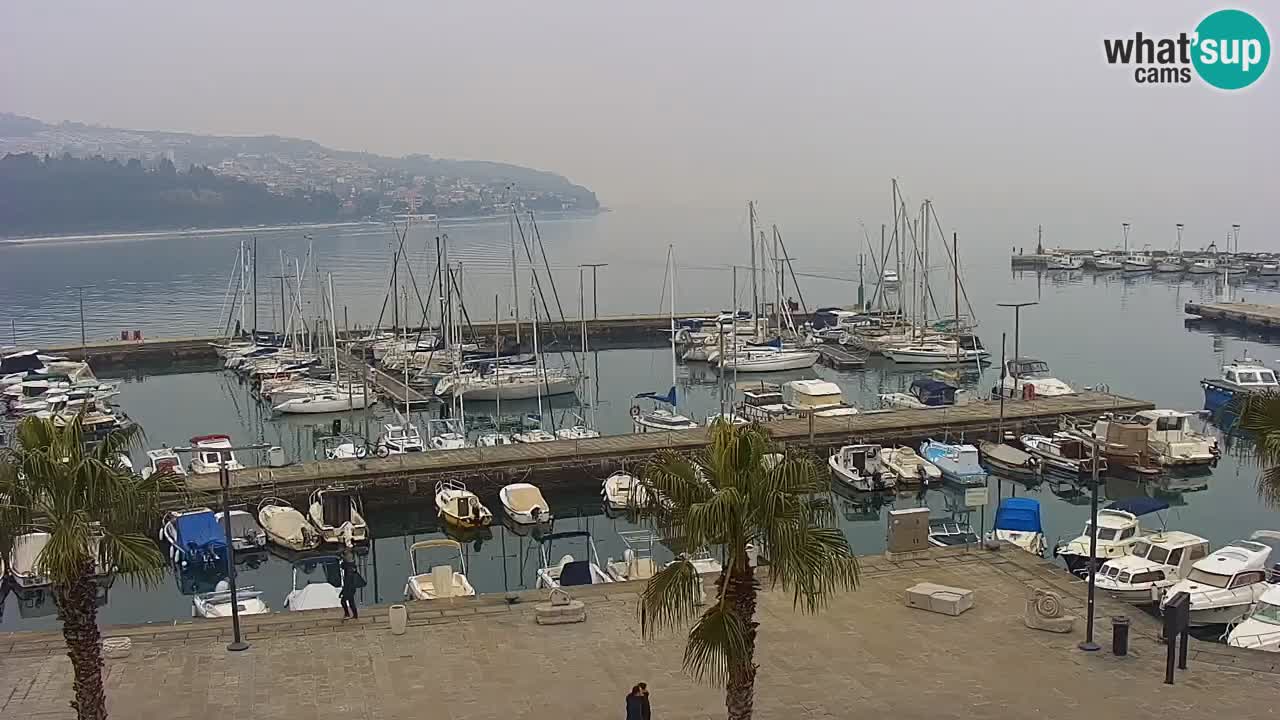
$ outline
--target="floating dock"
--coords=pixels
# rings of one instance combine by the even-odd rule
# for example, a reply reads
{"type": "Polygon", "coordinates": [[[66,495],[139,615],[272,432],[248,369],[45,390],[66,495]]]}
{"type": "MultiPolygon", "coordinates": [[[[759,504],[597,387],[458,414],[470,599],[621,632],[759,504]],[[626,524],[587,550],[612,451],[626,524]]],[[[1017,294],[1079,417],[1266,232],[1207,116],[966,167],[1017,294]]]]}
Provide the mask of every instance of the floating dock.
{"type": "MultiPolygon", "coordinates": [[[[411,495],[432,493],[436,481],[448,478],[463,480],[474,492],[491,495],[507,483],[525,479],[551,489],[597,491],[601,479],[614,470],[640,464],[664,450],[687,452],[704,448],[708,430],[700,428],[691,430],[618,435],[589,439],[428,452],[359,460],[309,462],[277,468],[252,468],[232,473],[232,492],[238,501],[253,501],[269,495],[297,496],[331,484],[343,483],[394,491],[398,489],[411,495]]],[[[999,403],[977,402],[955,407],[877,411],[835,418],[788,418],[764,423],[775,439],[789,446],[810,447],[821,456],[827,449],[851,442],[908,443],[930,438],[993,436],[999,422],[999,403]]],[[[1084,392],[1080,394],[1005,402],[1004,429],[1017,432],[1057,427],[1060,416],[1093,417],[1109,412],[1130,413],[1154,407],[1148,402],[1100,392],[1084,392]]],[[[217,474],[187,477],[188,491],[209,494],[219,489],[217,474]]]]}
{"type": "Polygon", "coordinates": [[[1184,304],[1185,313],[1207,320],[1243,325],[1248,327],[1280,331],[1280,306],[1249,303],[1219,302],[1215,303],[1201,303],[1189,301],[1184,304]]]}
{"type": "Polygon", "coordinates": [[[817,346],[822,364],[832,369],[841,370],[858,369],[866,366],[868,353],[855,353],[839,345],[825,343],[817,346]]]}

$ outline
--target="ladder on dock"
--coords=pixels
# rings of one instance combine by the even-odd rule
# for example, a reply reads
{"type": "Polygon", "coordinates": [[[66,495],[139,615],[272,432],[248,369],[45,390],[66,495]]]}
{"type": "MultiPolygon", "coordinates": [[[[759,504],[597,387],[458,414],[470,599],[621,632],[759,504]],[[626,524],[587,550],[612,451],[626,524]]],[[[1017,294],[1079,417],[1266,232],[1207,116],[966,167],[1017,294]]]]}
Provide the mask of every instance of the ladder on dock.
{"type": "Polygon", "coordinates": [[[864,353],[855,353],[839,345],[825,343],[817,346],[821,362],[828,367],[838,370],[858,369],[865,367],[868,355],[864,353]]]}

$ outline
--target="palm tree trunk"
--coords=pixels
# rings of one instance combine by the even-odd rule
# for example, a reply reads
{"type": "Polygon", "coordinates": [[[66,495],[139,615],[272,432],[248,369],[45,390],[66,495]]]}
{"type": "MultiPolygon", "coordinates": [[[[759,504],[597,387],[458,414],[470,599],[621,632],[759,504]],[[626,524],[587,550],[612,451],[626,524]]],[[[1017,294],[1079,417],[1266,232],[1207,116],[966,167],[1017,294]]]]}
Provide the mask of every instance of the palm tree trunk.
{"type": "Polygon", "coordinates": [[[736,613],[746,625],[746,652],[744,657],[731,659],[729,678],[726,684],[726,703],[728,720],[751,720],[753,713],[754,685],[757,667],[754,663],[754,650],[758,624],[754,620],[757,601],[758,584],[754,577],[754,568],[747,565],[741,570],[736,570],[730,580],[728,594],[736,613]]]}
{"type": "Polygon", "coordinates": [[[105,694],[103,682],[103,662],[100,635],[96,620],[96,585],[93,579],[91,560],[86,569],[74,583],[56,588],[64,637],[74,672],[72,708],[76,711],[78,720],[106,720],[105,694]]]}

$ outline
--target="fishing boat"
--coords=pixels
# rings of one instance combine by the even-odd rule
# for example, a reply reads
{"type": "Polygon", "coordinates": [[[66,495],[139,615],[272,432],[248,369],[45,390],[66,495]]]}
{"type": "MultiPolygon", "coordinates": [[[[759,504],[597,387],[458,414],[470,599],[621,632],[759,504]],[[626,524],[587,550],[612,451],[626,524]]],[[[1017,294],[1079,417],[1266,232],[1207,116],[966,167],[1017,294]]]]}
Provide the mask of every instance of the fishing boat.
{"type": "Polygon", "coordinates": [[[929,521],[928,542],[935,547],[952,547],[964,545],[976,545],[980,540],[968,522],[945,518],[931,518],[929,521]]]}
{"type": "Polygon", "coordinates": [[[1141,273],[1152,272],[1154,269],[1154,264],[1151,257],[1144,255],[1132,254],[1124,257],[1122,261],[1124,273],[1141,273]]]}
{"type": "Polygon", "coordinates": [[[896,483],[896,477],[891,473],[884,473],[881,468],[880,459],[881,446],[868,444],[845,445],[830,455],[828,463],[834,478],[842,484],[859,491],[874,491],[892,489],[896,483]]]}
{"type": "Polygon", "coordinates": [[[1269,652],[1280,652],[1280,584],[1277,580],[1273,571],[1272,583],[1264,591],[1242,620],[1231,628],[1227,637],[1228,646],[1254,649],[1269,652]]]}
{"type": "Polygon", "coordinates": [[[1201,383],[1205,399],[1205,409],[1215,414],[1227,409],[1235,401],[1256,393],[1280,391],[1280,384],[1277,380],[1275,372],[1246,355],[1222,367],[1219,379],[1203,378],[1201,383]]]}
{"type": "Polygon", "coordinates": [[[405,598],[426,601],[456,597],[474,597],[476,592],[466,576],[466,564],[461,544],[456,541],[448,539],[434,539],[413,543],[410,548],[411,573],[407,580],[405,591],[405,598]],[[430,566],[419,563],[419,552],[424,554],[434,550],[442,550],[449,553],[451,562],[447,564],[430,566]],[[429,567],[430,571],[422,572],[419,568],[425,570],[429,567]]]}
{"type": "Polygon", "coordinates": [[[1137,412],[1130,416],[1119,416],[1105,417],[1095,422],[1094,433],[1099,437],[1108,437],[1109,426],[1115,423],[1124,423],[1138,425],[1144,429],[1144,449],[1157,465],[1168,467],[1186,467],[1210,465],[1217,462],[1220,452],[1216,438],[1193,430],[1190,426],[1192,414],[1169,409],[1156,409],[1137,412]]]}
{"type": "Polygon", "coordinates": [[[420,431],[417,426],[411,423],[385,424],[376,444],[378,455],[396,455],[421,452],[425,450],[420,431]]]}
{"type": "Polygon", "coordinates": [[[1054,556],[1062,559],[1071,573],[1081,576],[1087,574],[1092,556],[1098,564],[1125,555],[1134,544],[1155,533],[1140,526],[1139,517],[1168,509],[1169,504],[1160,498],[1138,497],[1112,502],[1105,508],[1099,509],[1096,546],[1096,554],[1090,555],[1091,522],[1087,521],[1081,535],[1055,547],[1054,556]]]}
{"type": "Polygon", "coordinates": [[[920,483],[924,485],[931,485],[942,480],[942,475],[939,468],[919,455],[911,447],[902,446],[881,448],[880,453],[880,464],[884,471],[895,478],[896,482],[903,484],[920,483]]]}
{"type": "Polygon", "coordinates": [[[170,448],[164,447],[158,449],[154,449],[146,451],[147,464],[141,471],[142,478],[147,478],[158,472],[167,472],[178,477],[185,477],[187,473],[175,451],[170,448]]]}
{"type": "Polygon", "coordinates": [[[321,541],[321,536],[300,511],[279,498],[269,497],[260,502],[258,509],[258,520],[270,542],[292,551],[306,551],[318,547],[321,541]]]}
{"type": "Polygon", "coordinates": [[[1006,362],[1006,371],[1001,381],[1001,390],[1006,397],[1021,398],[1048,397],[1075,394],[1074,390],[1064,382],[1052,376],[1048,364],[1044,361],[1032,358],[1016,358],[1006,362]]]}
{"type": "Polygon", "coordinates": [[[1033,498],[1021,497],[1002,498],[997,510],[992,535],[994,539],[1010,543],[1034,555],[1042,556],[1047,548],[1041,520],[1039,501],[1033,498]]]}
{"type": "Polygon", "coordinates": [[[1046,269],[1052,271],[1069,271],[1082,269],[1084,265],[1084,259],[1070,254],[1060,253],[1050,253],[1045,262],[1046,269]]]}
{"type": "Polygon", "coordinates": [[[486,527],[492,523],[492,512],[480,502],[479,498],[462,483],[456,480],[446,479],[436,483],[434,500],[440,517],[447,523],[462,528],[486,527]]]}
{"type": "Polygon", "coordinates": [[[200,569],[220,567],[226,563],[228,550],[223,527],[218,522],[213,511],[207,508],[189,508],[191,509],[166,512],[160,532],[160,540],[169,547],[169,559],[176,565],[182,568],[200,569]]]}
{"type": "Polygon", "coordinates": [[[634,507],[640,507],[646,503],[647,490],[634,475],[619,471],[612,474],[603,481],[601,493],[604,504],[609,510],[618,511],[624,511],[634,507]]]}
{"type": "Polygon", "coordinates": [[[1124,263],[1116,257],[1111,255],[1102,255],[1096,257],[1093,262],[1093,266],[1096,271],[1103,272],[1109,272],[1123,269],[1124,263]]]}
{"type": "MultiPolygon", "coordinates": [[[[212,592],[196,594],[192,600],[192,616],[203,618],[228,618],[232,616],[232,597],[229,587],[224,587],[226,581],[221,581],[218,589],[212,592]]],[[[252,586],[238,588],[235,595],[236,611],[239,616],[270,613],[270,609],[262,598],[263,594],[252,586]]]]}
{"type": "Polygon", "coordinates": [[[541,538],[540,550],[542,565],[537,572],[537,587],[541,589],[611,583],[612,579],[601,567],[597,551],[590,533],[586,531],[566,531],[550,533],[541,538]],[[551,563],[551,554],[555,542],[581,538],[587,546],[587,559],[578,560],[571,554],[564,554],[555,564],[551,563]]]}
{"type": "Polygon", "coordinates": [[[190,471],[194,474],[207,474],[218,473],[221,467],[225,467],[229,471],[235,471],[244,469],[243,465],[238,461],[231,449],[230,436],[219,434],[208,435],[192,437],[190,441],[192,449],[192,458],[190,462],[190,471]]]}
{"type": "Polygon", "coordinates": [[[336,555],[313,556],[292,563],[292,572],[291,591],[287,594],[284,605],[290,611],[298,611],[339,608],[341,604],[340,592],[341,584],[341,560],[336,555]]]}
{"type": "Polygon", "coordinates": [[[355,489],[339,485],[332,485],[314,491],[310,496],[308,520],[319,532],[323,542],[340,544],[350,547],[355,543],[369,541],[368,526],[363,514],[362,501],[359,494],[355,489]]]}
{"type": "MultiPolygon", "coordinates": [[[[1020,436],[1020,442],[1026,451],[1037,456],[1045,469],[1062,472],[1072,475],[1088,475],[1092,473],[1094,461],[1092,448],[1080,438],[1064,432],[1058,432],[1050,436],[1027,434],[1020,436]]],[[[1103,473],[1107,468],[1106,457],[1097,457],[1098,471],[1103,473]]]]}
{"type": "Polygon", "coordinates": [[[553,517],[548,504],[541,492],[535,485],[528,483],[512,483],[501,488],[499,492],[499,498],[509,518],[514,522],[521,525],[538,525],[550,523],[553,517]]]}
{"type": "Polygon", "coordinates": [[[965,487],[986,487],[988,474],[980,465],[978,449],[970,444],[953,444],[937,441],[931,439],[921,444],[919,455],[937,467],[940,471],[944,480],[965,487]]]}
{"type": "Polygon", "coordinates": [[[1268,581],[1268,562],[1273,550],[1271,545],[1258,541],[1260,535],[1256,532],[1251,540],[1236,540],[1194,563],[1186,577],[1168,588],[1160,604],[1162,612],[1170,599],[1179,593],[1186,592],[1190,597],[1189,624],[1194,627],[1227,625],[1241,619],[1272,585],[1268,581]]]}
{"type": "Polygon", "coordinates": [[[1096,588],[1116,599],[1130,604],[1142,606],[1159,602],[1167,589],[1185,577],[1196,562],[1208,556],[1210,549],[1208,540],[1194,534],[1178,531],[1166,531],[1148,536],[1132,545],[1126,554],[1106,561],[1098,568],[1095,578],[1096,588]]]}
{"type": "MultiPolygon", "coordinates": [[[[267,536],[249,512],[242,510],[229,510],[232,548],[236,552],[249,552],[262,549],[266,545],[267,536]]],[[[219,511],[214,514],[220,527],[226,528],[227,519],[223,512],[219,511]]]]}

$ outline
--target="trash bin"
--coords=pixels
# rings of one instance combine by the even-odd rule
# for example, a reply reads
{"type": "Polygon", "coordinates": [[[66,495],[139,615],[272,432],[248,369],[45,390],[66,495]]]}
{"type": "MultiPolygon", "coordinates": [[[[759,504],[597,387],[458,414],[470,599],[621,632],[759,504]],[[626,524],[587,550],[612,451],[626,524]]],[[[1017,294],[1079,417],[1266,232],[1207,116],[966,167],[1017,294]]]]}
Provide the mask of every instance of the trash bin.
{"type": "Polygon", "coordinates": [[[396,604],[389,607],[389,623],[392,634],[397,635],[401,635],[405,634],[407,625],[407,607],[402,604],[396,604]]]}
{"type": "Polygon", "coordinates": [[[1126,656],[1128,648],[1130,620],[1125,616],[1112,616],[1112,628],[1113,654],[1116,656],[1126,656]]]}
{"type": "Polygon", "coordinates": [[[276,446],[271,446],[268,451],[268,465],[271,467],[282,467],[288,464],[283,448],[276,446]]]}

